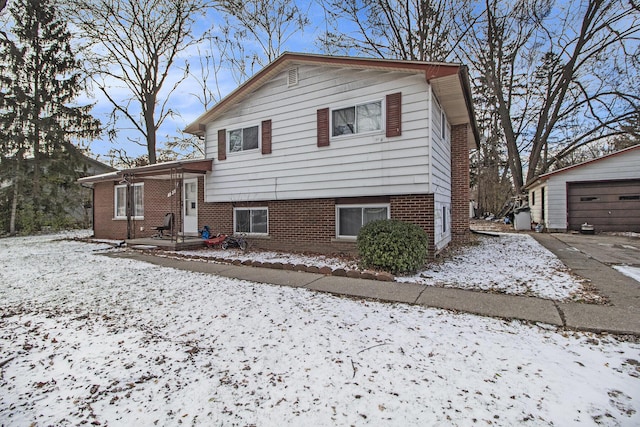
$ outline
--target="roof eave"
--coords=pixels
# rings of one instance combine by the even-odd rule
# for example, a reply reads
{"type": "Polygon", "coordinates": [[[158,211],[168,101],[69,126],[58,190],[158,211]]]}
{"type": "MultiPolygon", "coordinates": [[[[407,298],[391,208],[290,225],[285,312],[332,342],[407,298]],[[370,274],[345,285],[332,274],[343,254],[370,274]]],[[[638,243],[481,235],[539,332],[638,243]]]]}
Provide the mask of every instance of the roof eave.
{"type": "Polygon", "coordinates": [[[588,165],[606,159],[620,155],[633,150],[640,149],[640,143],[614,152],[597,158],[592,159],[573,165],[567,166],[563,168],[542,174],[537,177],[539,179],[543,179],[545,180],[554,175],[561,174],[570,170],[588,165]]]}
{"type": "Polygon", "coordinates": [[[464,124],[468,124],[467,135],[468,146],[469,150],[480,149],[479,142],[480,138],[474,110],[470,84],[466,67],[460,66],[456,74],[446,75],[431,79],[429,82],[448,118],[450,124],[454,126],[464,124]]]}
{"type": "Polygon", "coordinates": [[[305,64],[320,64],[356,68],[360,68],[401,71],[424,74],[426,80],[436,79],[447,76],[459,74],[460,64],[433,62],[394,60],[386,59],[333,56],[285,52],[275,60],[242,84],[213,107],[204,113],[184,129],[185,134],[204,135],[206,124],[212,121],[229,107],[269,79],[280,72],[292,63],[305,64]]]}
{"type": "Polygon", "coordinates": [[[119,170],[112,172],[77,179],[79,183],[94,184],[92,183],[120,180],[126,175],[132,175],[139,178],[151,178],[164,179],[167,175],[173,171],[179,172],[183,174],[191,174],[202,175],[212,170],[212,160],[208,159],[199,159],[195,160],[186,160],[161,163],[119,170]]]}

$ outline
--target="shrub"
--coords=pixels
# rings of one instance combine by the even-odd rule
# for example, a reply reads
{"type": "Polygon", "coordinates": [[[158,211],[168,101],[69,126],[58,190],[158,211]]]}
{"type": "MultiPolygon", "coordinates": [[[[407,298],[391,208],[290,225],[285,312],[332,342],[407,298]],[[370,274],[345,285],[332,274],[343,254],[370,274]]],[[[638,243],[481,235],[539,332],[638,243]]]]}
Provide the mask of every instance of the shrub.
{"type": "Polygon", "coordinates": [[[396,220],[381,220],[371,222],[362,227],[357,238],[357,247],[364,267],[380,269],[394,274],[414,272],[423,266],[428,254],[428,237],[425,231],[416,225],[396,220]]]}

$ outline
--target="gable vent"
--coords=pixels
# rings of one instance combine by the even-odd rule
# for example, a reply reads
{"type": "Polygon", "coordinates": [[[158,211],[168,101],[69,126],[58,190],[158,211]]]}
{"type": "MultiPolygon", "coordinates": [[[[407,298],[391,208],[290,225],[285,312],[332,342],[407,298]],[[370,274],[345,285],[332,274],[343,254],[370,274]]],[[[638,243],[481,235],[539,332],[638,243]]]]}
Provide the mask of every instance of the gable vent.
{"type": "Polygon", "coordinates": [[[298,68],[292,68],[288,70],[287,83],[288,87],[294,86],[298,84],[298,68]]]}

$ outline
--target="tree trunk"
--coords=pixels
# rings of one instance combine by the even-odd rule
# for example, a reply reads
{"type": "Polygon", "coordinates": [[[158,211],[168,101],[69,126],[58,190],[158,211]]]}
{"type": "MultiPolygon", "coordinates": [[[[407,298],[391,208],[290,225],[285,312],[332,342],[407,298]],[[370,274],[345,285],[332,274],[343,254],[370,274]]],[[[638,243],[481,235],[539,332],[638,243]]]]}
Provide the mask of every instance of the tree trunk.
{"type": "Polygon", "coordinates": [[[157,162],[156,153],[156,143],[157,135],[156,137],[155,109],[155,104],[156,98],[151,94],[147,94],[145,97],[145,105],[144,116],[146,131],[147,146],[148,150],[149,164],[154,164],[157,162]]]}

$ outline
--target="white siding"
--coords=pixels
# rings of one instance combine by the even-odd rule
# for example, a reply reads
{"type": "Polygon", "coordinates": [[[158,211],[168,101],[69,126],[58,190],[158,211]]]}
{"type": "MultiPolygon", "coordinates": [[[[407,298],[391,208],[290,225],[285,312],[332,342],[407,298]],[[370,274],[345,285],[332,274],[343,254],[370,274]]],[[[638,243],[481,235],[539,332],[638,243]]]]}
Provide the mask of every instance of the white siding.
{"type": "Polygon", "coordinates": [[[207,124],[206,157],[215,159],[212,172],[208,174],[205,198],[206,202],[278,200],[288,199],[408,194],[422,194],[431,192],[429,180],[429,143],[428,96],[429,86],[422,75],[368,70],[339,69],[330,67],[299,66],[299,85],[288,88],[286,79],[288,71],[283,71],[213,123],[207,124]],[[316,132],[316,114],[318,109],[347,107],[361,102],[383,100],[383,128],[385,95],[402,91],[402,137],[386,138],[384,130],[371,134],[332,138],[329,147],[317,147],[316,132]],[[227,160],[217,161],[217,132],[221,129],[228,130],[260,124],[262,120],[272,120],[272,154],[262,155],[261,150],[227,154],[227,160]]]}
{"type": "Polygon", "coordinates": [[[431,120],[432,124],[431,129],[431,138],[433,142],[431,146],[431,156],[432,160],[430,169],[432,187],[434,195],[434,242],[436,249],[440,249],[446,246],[451,240],[451,133],[449,124],[445,117],[444,130],[444,139],[442,136],[441,118],[442,110],[435,96],[431,94],[431,120]]]}
{"type": "Polygon", "coordinates": [[[540,223],[542,219],[542,202],[541,198],[542,194],[542,188],[547,186],[542,184],[529,190],[528,196],[529,206],[531,210],[531,218],[533,222],[540,223]]]}
{"type": "Polygon", "coordinates": [[[547,212],[547,227],[552,230],[567,230],[567,205],[566,190],[568,182],[602,181],[624,179],[640,179],[640,150],[636,149],[590,163],[550,176],[547,181],[547,200],[545,204],[547,212]]]}

